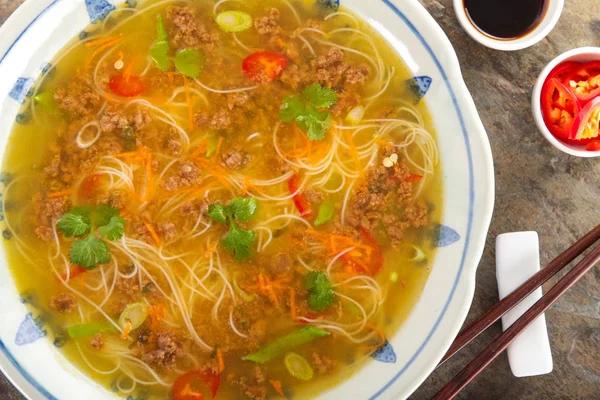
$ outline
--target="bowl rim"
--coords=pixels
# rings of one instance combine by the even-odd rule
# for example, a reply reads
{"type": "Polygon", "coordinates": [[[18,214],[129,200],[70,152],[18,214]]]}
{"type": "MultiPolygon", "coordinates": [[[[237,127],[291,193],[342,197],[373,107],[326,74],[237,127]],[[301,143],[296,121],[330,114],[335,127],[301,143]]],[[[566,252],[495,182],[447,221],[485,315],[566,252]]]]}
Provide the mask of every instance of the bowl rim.
{"type": "Polygon", "coordinates": [[[558,22],[562,13],[564,6],[564,0],[547,0],[548,2],[545,14],[542,19],[535,28],[523,36],[515,39],[507,40],[503,40],[487,35],[475,27],[468,15],[464,6],[464,0],[453,0],[453,5],[456,16],[462,27],[465,31],[472,39],[489,48],[502,51],[518,51],[532,46],[544,39],[554,28],[558,22]]]}
{"type": "MultiPolygon", "coordinates": [[[[463,270],[459,271],[452,293],[447,302],[447,306],[452,300],[459,304],[460,311],[453,315],[452,326],[440,346],[447,350],[454,339],[466,317],[473,299],[477,267],[485,244],[494,205],[494,172],[490,144],[470,94],[463,79],[457,57],[448,38],[433,18],[417,0],[380,0],[394,9],[399,16],[403,13],[394,5],[411,1],[419,15],[420,22],[431,30],[421,34],[405,16],[405,21],[418,36],[446,78],[446,82],[450,91],[454,93],[456,107],[460,114],[464,114],[464,135],[473,136],[479,149],[483,151],[480,162],[486,166],[485,182],[478,184],[485,188],[485,204],[481,206],[480,214],[483,218],[478,224],[479,230],[471,232],[471,245],[465,245],[465,254],[468,253],[468,259],[463,270]],[[436,41],[436,55],[428,43],[436,41]],[[454,296],[456,287],[461,287],[461,296],[454,296]],[[440,60],[444,62],[443,69],[440,60]]],[[[33,24],[46,10],[61,0],[26,0],[0,29],[0,33],[17,29],[19,33],[33,24]],[[40,12],[41,3],[46,8],[40,12]],[[22,24],[17,18],[26,20],[22,24]]],[[[5,374],[28,399],[31,391],[24,388],[33,383],[25,370],[19,369],[18,362],[9,359],[17,373],[5,374]]],[[[436,366],[445,352],[440,352],[436,361],[432,359],[429,366],[419,373],[419,378],[408,387],[402,389],[402,394],[407,396],[419,386],[436,366]]],[[[48,398],[55,399],[38,385],[33,385],[33,389],[40,392],[48,398]]],[[[395,379],[373,397],[373,399],[393,384],[395,379]]],[[[0,352],[0,360],[8,354],[0,352]]],[[[6,371],[4,363],[0,363],[0,368],[6,371]]],[[[12,40],[19,37],[12,35],[12,40]]],[[[1,60],[6,55],[0,55],[1,60]]]]}
{"type": "Polygon", "coordinates": [[[557,149],[567,154],[578,157],[585,158],[591,158],[600,157],[600,151],[588,151],[580,146],[566,144],[555,137],[549,130],[545,124],[541,110],[541,96],[542,88],[549,74],[555,67],[563,62],[577,59],[587,61],[589,54],[591,60],[596,60],[600,61],[600,47],[587,46],[573,49],[563,53],[556,57],[546,65],[539,75],[533,89],[531,102],[533,116],[539,131],[547,141],[557,149]],[[598,56],[593,58],[592,54],[598,56]]]}

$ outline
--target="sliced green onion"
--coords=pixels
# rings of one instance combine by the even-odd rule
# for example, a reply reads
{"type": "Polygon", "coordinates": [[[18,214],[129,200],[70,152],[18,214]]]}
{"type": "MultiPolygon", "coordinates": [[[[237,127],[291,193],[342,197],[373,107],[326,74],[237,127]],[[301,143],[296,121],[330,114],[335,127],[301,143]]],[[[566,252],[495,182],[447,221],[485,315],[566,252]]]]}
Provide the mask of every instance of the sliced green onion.
{"type": "Polygon", "coordinates": [[[308,361],[302,356],[296,353],[291,352],[285,355],[284,362],[288,372],[294,377],[305,381],[312,380],[314,373],[312,368],[308,361]]]}
{"type": "Polygon", "coordinates": [[[317,217],[314,223],[315,226],[319,226],[324,224],[330,221],[333,217],[335,211],[335,207],[332,201],[328,200],[321,204],[319,208],[317,217]]]}
{"type": "Polygon", "coordinates": [[[72,339],[76,339],[93,336],[97,334],[104,333],[109,333],[118,332],[117,328],[110,322],[106,321],[106,322],[84,324],[82,325],[77,325],[69,327],[66,330],[67,333],[72,339]]]}
{"type": "Polygon", "coordinates": [[[209,158],[213,156],[216,152],[218,146],[218,142],[219,140],[217,136],[210,136],[207,140],[207,148],[206,157],[209,158]]]}
{"type": "Polygon", "coordinates": [[[55,114],[59,112],[58,106],[52,92],[40,92],[33,98],[34,102],[44,108],[47,112],[51,114],[55,114]]]}
{"type": "Polygon", "coordinates": [[[346,121],[354,125],[356,125],[360,123],[364,117],[366,111],[365,107],[361,106],[356,106],[348,113],[346,117],[346,121]]]}
{"type": "Polygon", "coordinates": [[[233,287],[235,292],[246,302],[252,302],[256,299],[254,295],[250,295],[240,288],[237,282],[237,278],[238,278],[240,274],[237,270],[233,275],[233,287]]]}
{"type": "Polygon", "coordinates": [[[400,250],[402,256],[404,260],[414,262],[420,262],[428,260],[427,254],[419,247],[411,244],[404,244],[400,250]]]}
{"type": "Polygon", "coordinates": [[[395,271],[390,274],[390,280],[392,283],[396,283],[397,282],[399,278],[399,274],[395,271]]]}
{"type": "Polygon", "coordinates": [[[279,338],[258,351],[242,358],[244,360],[254,362],[260,364],[264,364],[278,357],[283,353],[288,351],[294,348],[310,342],[320,337],[331,335],[330,332],[317,328],[311,327],[307,327],[279,338]]]}
{"type": "Polygon", "coordinates": [[[253,26],[253,21],[251,16],[247,13],[239,11],[226,11],[218,14],[216,18],[216,23],[223,31],[228,32],[240,32],[248,29],[253,26]]]}
{"type": "Polygon", "coordinates": [[[119,318],[119,324],[124,330],[128,324],[131,324],[131,330],[136,329],[142,325],[148,316],[148,305],[141,302],[128,304],[121,314],[119,318]]]}

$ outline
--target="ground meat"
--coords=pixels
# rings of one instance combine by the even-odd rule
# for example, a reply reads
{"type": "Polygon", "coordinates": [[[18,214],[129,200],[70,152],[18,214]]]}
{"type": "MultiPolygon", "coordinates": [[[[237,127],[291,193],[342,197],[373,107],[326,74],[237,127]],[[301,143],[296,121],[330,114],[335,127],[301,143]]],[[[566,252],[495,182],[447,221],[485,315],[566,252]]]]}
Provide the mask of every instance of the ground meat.
{"type": "Polygon", "coordinates": [[[331,112],[333,116],[338,117],[347,115],[350,110],[359,104],[361,99],[359,95],[355,92],[349,91],[343,91],[340,93],[338,93],[338,100],[335,105],[331,108],[331,112]]]}
{"type": "Polygon", "coordinates": [[[346,82],[352,85],[360,85],[365,84],[369,76],[370,72],[370,68],[366,65],[361,65],[357,67],[351,67],[346,70],[344,76],[346,82]]]}
{"type": "Polygon", "coordinates": [[[114,131],[118,129],[121,130],[126,126],[128,126],[128,121],[125,115],[121,112],[114,110],[105,110],[99,122],[101,131],[109,133],[114,131]]]}
{"type": "Polygon", "coordinates": [[[237,380],[232,380],[231,383],[234,386],[239,387],[246,397],[252,400],[265,400],[267,393],[267,389],[264,384],[264,376],[261,371],[257,373],[255,369],[255,376],[250,378],[246,376],[242,376],[237,380]]]}
{"type": "Polygon", "coordinates": [[[231,115],[229,110],[222,110],[215,113],[210,122],[210,127],[214,129],[220,130],[229,128],[232,124],[232,120],[231,115]]]}
{"type": "Polygon", "coordinates": [[[306,23],[306,27],[314,29],[318,29],[320,30],[322,26],[322,22],[317,20],[312,19],[308,19],[306,23]]]}
{"type": "Polygon", "coordinates": [[[189,187],[193,185],[200,177],[200,172],[197,166],[191,162],[184,162],[181,166],[178,174],[169,177],[165,182],[164,187],[169,191],[173,191],[181,189],[183,187],[189,187]]]}
{"type": "Polygon", "coordinates": [[[187,6],[171,6],[167,8],[167,19],[173,22],[175,26],[175,34],[171,36],[176,45],[181,48],[202,48],[211,51],[214,47],[215,43],[219,38],[218,32],[210,32],[204,24],[200,23],[192,8],[187,6]]]}
{"type": "Polygon", "coordinates": [[[250,95],[248,93],[244,92],[239,92],[241,93],[231,93],[227,95],[227,101],[229,110],[232,110],[237,107],[240,106],[247,104],[250,99],[250,95]]]}
{"type": "Polygon", "coordinates": [[[307,65],[297,65],[289,65],[283,72],[280,78],[281,82],[289,86],[295,90],[300,87],[310,83],[313,79],[313,75],[311,71],[307,65]]]}
{"type": "Polygon", "coordinates": [[[72,312],[76,304],[76,298],[72,294],[68,293],[62,293],[54,297],[51,300],[50,306],[55,310],[63,314],[67,314],[72,312]]]}
{"type": "Polygon", "coordinates": [[[132,122],[132,126],[134,130],[139,131],[146,127],[152,120],[152,119],[148,113],[140,109],[138,109],[134,115],[133,118],[132,122]]]}
{"type": "Polygon", "coordinates": [[[317,58],[313,63],[313,67],[316,69],[326,69],[331,67],[337,64],[342,62],[344,58],[344,54],[342,50],[339,49],[332,46],[326,55],[322,55],[317,57],[317,58]]]}
{"type": "Polygon", "coordinates": [[[136,277],[127,279],[119,277],[116,281],[115,287],[118,292],[129,300],[136,300],[139,296],[141,290],[139,281],[136,277]]]}
{"type": "Polygon", "coordinates": [[[134,239],[140,240],[147,243],[155,243],[148,229],[142,221],[136,219],[131,222],[132,232],[131,230],[130,236],[134,239]]]}
{"type": "Polygon", "coordinates": [[[280,33],[281,29],[278,24],[280,19],[280,11],[275,8],[265,9],[265,15],[261,17],[255,19],[254,24],[255,28],[260,35],[276,35],[280,33]]]}
{"type": "Polygon", "coordinates": [[[97,204],[107,204],[113,207],[120,209],[124,208],[126,193],[116,190],[110,193],[106,194],[98,195],[97,200],[97,204]]]}
{"type": "Polygon", "coordinates": [[[36,226],[35,231],[38,237],[43,240],[48,241],[54,237],[52,228],[59,218],[70,209],[71,203],[67,197],[61,197],[50,199],[38,194],[33,197],[33,204],[34,214],[36,221],[36,226]]]}
{"type": "Polygon", "coordinates": [[[96,334],[91,341],[91,346],[98,351],[102,349],[104,344],[103,337],[101,334],[96,334]]]}
{"type": "Polygon", "coordinates": [[[223,154],[221,157],[221,164],[225,167],[231,169],[238,170],[243,168],[249,163],[250,159],[249,155],[247,153],[239,151],[234,151],[229,153],[223,154]]]}
{"type": "Polygon", "coordinates": [[[254,370],[254,379],[255,379],[257,383],[261,384],[265,382],[266,380],[264,373],[259,365],[255,365],[254,370]]]}
{"type": "Polygon", "coordinates": [[[151,365],[151,366],[163,369],[169,369],[174,367],[179,357],[183,356],[184,352],[181,344],[174,339],[171,334],[162,332],[157,334],[154,342],[156,349],[144,353],[141,358],[145,362],[151,365]]]}
{"type": "Polygon", "coordinates": [[[89,115],[98,109],[101,103],[101,97],[89,84],[79,79],[72,80],[66,88],[60,88],[55,91],[54,98],[60,108],[68,114],[76,118],[89,115]]]}
{"type": "Polygon", "coordinates": [[[312,203],[318,203],[322,202],[325,198],[326,197],[325,193],[311,187],[308,187],[310,188],[305,189],[303,193],[307,200],[312,203]]]}
{"type": "Polygon", "coordinates": [[[186,203],[182,205],[180,209],[180,213],[185,217],[193,218],[195,221],[200,215],[205,214],[208,210],[209,206],[205,201],[201,200],[191,203],[186,203]]]}
{"type": "Polygon", "coordinates": [[[271,271],[276,274],[283,274],[291,272],[293,268],[293,263],[292,259],[288,253],[279,253],[274,255],[270,259],[269,266],[271,271]]]}
{"type": "Polygon", "coordinates": [[[202,111],[193,115],[194,121],[196,126],[201,128],[205,127],[209,124],[210,120],[210,117],[207,112],[203,111],[202,111]]]}
{"type": "Polygon", "coordinates": [[[326,374],[334,370],[337,366],[337,362],[324,356],[318,354],[315,351],[312,355],[312,365],[316,370],[320,374],[326,374]]]}
{"type": "Polygon", "coordinates": [[[177,236],[177,229],[175,224],[174,223],[166,222],[168,223],[164,223],[159,226],[159,231],[163,236],[166,240],[170,240],[177,236]]]}
{"type": "Polygon", "coordinates": [[[166,148],[169,154],[175,156],[181,155],[182,151],[183,151],[183,147],[180,141],[179,140],[171,138],[167,140],[166,144],[166,148]]]}

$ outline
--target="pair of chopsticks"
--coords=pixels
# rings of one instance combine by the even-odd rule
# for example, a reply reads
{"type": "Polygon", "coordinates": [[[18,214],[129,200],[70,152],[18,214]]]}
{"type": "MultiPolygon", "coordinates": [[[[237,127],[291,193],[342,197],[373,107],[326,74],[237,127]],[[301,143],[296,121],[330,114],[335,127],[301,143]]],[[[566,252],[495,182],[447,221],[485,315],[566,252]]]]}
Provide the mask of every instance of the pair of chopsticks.
{"type": "MultiPolygon", "coordinates": [[[[484,350],[434,396],[431,400],[442,400],[453,399],[513,342],[516,337],[549,308],[570,288],[582,277],[600,261],[600,245],[598,245],[569,272],[562,278],[537,302],[484,350]]],[[[600,239],[600,224],[566,250],[513,292],[495,305],[486,313],[459,334],[442,360],[440,365],[469,343],[543,284],[569,264],[600,239]]]]}

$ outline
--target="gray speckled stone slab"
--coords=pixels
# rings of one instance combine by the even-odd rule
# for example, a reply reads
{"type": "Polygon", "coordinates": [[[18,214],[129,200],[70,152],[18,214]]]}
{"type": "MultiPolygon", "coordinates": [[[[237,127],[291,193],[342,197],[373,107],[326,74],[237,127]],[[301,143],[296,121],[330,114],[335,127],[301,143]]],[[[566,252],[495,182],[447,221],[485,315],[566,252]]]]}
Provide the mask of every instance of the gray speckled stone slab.
{"type": "MultiPolygon", "coordinates": [[[[600,164],[597,159],[579,159],[562,154],[549,145],[537,131],[530,110],[530,97],[533,85],[541,69],[554,57],[572,48],[600,44],[600,0],[567,0],[562,17],[554,31],[543,41],[532,48],[512,53],[499,52],[482,47],[470,39],[459,26],[454,14],[451,0],[421,0],[448,35],[458,54],[466,81],[488,132],[495,160],[497,197],[494,216],[482,262],[479,268],[475,297],[467,323],[473,320],[498,301],[494,269],[494,241],[497,234],[511,231],[534,230],[540,234],[542,264],[546,263],[600,222],[600,164]]],[[[600,266],[586,276],[546,314],[554,360],[554,373],[544,376],[519,379],[512,376],[505,355],[501,357],[461,394],[460,398],[481,400],[490,399],[523,400],[568,399],[600,399],[600,266]]],[[[497,323],[492,329],[433,373],[413,396],[414,400],[428,399],[501,331],[497,323]]],[[[16,400],[23,398],[0,374],[0,399],[16,400]]],[[[23,0],[0,0],[0,24],[4,21],[23,0]]]]}

